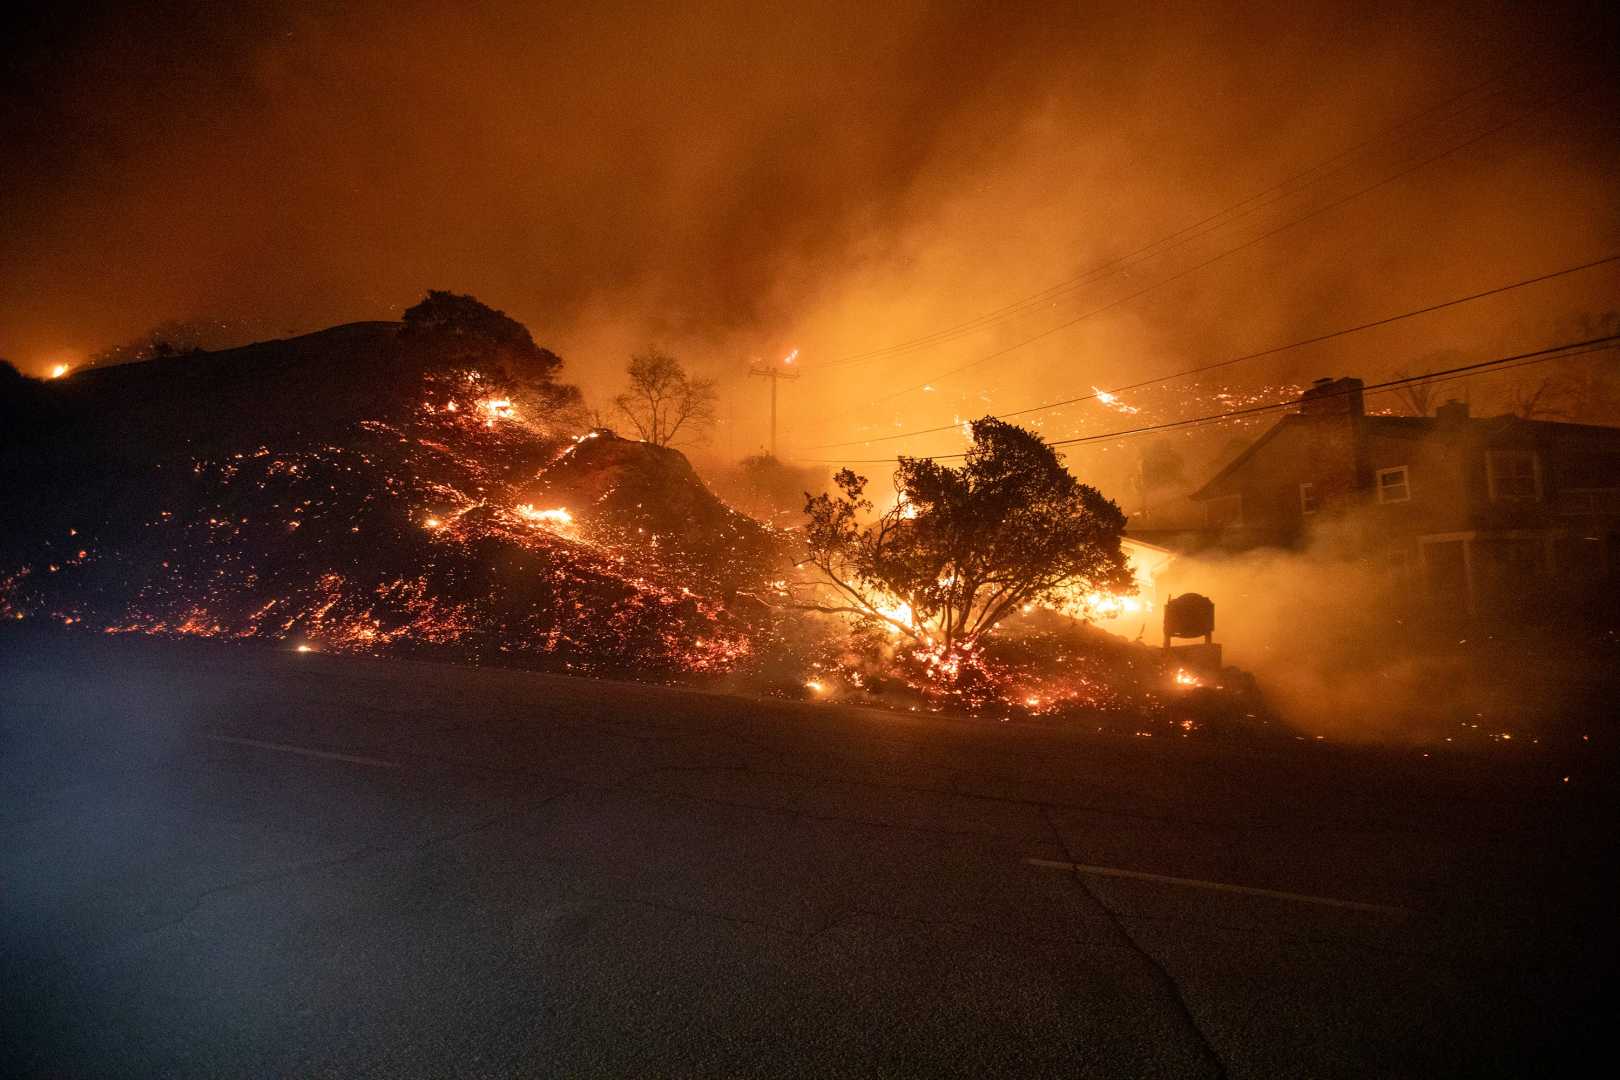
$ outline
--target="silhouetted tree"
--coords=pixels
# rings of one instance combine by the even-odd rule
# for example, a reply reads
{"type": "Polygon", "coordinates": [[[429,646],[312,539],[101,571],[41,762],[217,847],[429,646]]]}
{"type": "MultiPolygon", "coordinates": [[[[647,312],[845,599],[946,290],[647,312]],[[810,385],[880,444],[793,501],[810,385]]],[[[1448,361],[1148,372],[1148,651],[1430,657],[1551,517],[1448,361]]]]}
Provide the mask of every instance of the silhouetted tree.
{"type": "MultiPolygon", "coordinates": [[[[1610,353],[1599,351],[1557,357],[1508,385],[1506,394],[1508,409],[1526,419],[1543,418],[1603,423],[1620,421],[1620,379],[1610,353]]],[[[1599,314],[1583,313],[1562,321],[1557,330],[1559,340],[1585,341],[1620,334],[1620,312],[1610,311],[1599,314]]]]}
{"type": "Polygon", "coordinates": [[[669,446],[680,437],[697,443],[705,438],[717,421],[717,393],[714,380],[690,378],[678,359],[650,346],[647,351],[633,356],[627,368],[630,381],[630,389],[614,398],[615,408],[630,421],[643,441],[659,446],[669,446]]]}
{"type": "MultiPolygon", "coordinates": [[[[1438,388],[1436,384],[1426,378],[1403,384],[1393,389],[1394,396],[1412,416],[1423,417],[1429,415],[1434,406],[1438,388]]],[[[1397,369],[1396,378],[1410,378],[1412,374],[1405,369],[1397,369]]]]}
{"type": "Polygon", "coordinates": [[[1129,591],[1134,583],[1120,544],[1126,518],[1113,502],[1069,474],[1057,453],[1033,432],[989,416],[971,424],[973,440],[959,469],[925,458],[901,457],[894,478],[896,505],[869,525],[860,520],[874,505],[864,495],[866,479],[845,468],[834,477],[838,492],[806,498],[808,562],[820,573],[820,597],[799,606],[826,612],[843,612],[883,621],[916,640],[948,652],[968,646],[1025,604],[1049,602],[1065,589],[1129,591]]]}
{"type": "Polygon", "coordinates": [[[825,481],[825,470],[792,465],[767,452],[742,458],[734,478],[722,478],[743,509],[756,516],[771,518],[781,515],[796,515],[801,512],[806,491],[825,481]]]}
{"type": "Polygon", "coordinates": [[[506,382],[519,391],[531,395],[543,409],[557,409],[580,404],[578,388],[555,381],[564,363],[557,354],[535,343],[529,330],[520,322],[470,296],[434,289],[419,303],[404,312],[400,339],[411,356],[432,365],[465,366],[506,382]]]}

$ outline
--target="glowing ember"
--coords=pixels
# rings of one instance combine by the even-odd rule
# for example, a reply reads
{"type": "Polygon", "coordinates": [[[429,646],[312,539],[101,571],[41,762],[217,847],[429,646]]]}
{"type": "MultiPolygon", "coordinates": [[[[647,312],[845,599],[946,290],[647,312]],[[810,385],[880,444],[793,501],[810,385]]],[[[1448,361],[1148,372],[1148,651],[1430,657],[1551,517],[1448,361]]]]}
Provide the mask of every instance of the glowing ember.
{"type": "Polygon", "coordinates": [[[489,428],[493,428],[496,420],[515,420],[515,410],[513,404],[509,399],[487,399],[479,402],[478,406],[485,416],[484,425],[489,428]]]}
{"type": "Polygon", "coordinates": [[[517,514],[525,520],[535,524],[567,527],[574,523],[573,515],[565,508],[538,509],[531,504],[524,504],[516,507],[517,514]]]}
{"type": "Polygon", "coordinates": [[[1093,385],[1092,389],[1097,401],[1105,406],[1123,414],[1137,414],[1140,410],[1136,407],[1126,404],[1116,395],[1093,385]]]}
{"type": "Polygon", "coordinates": [[[807,680],[804,684],[805,687],[814,693],[819,694],[824,692],[825,688],[824,684],[817,680],[807,680]]]}
{"type": "Polygon", "coordinates": [[[309,653],[315,651],[309,644],[301,644],[296,647],[296,651],[300,653],[309,653]]]}
{"type": "Polygon", "coordinates": [[[792,365],[799,355],[799,351],[796,347],[783,359],[782,363],[785,365],[792,365]]]}
{"type": "Polygon", "coordinates": [[[71,365],[64,363],[59,363],[50,368],[49,377],[52,379],[58,379],[63,377],[69,373],[71,369],[71,365]]]}
{"type": "Polygon", "coordinates": [[[1199,677],[1185,669],[1178,669],[1173,677],[1174,684],[1179,688],[1191,688],[1203,685],[1199,677]]]}
{"type": "Polygon", "coordinates": [[[436,517],[428,517],[423,521],[423,526],[430,530],[436,530],[442,527],[442,521],[436,517]]]}
{"type": "Polygon", "coordinates": [[[1100,616],[1113,616],[1139,613],[1144,610],[1144,606],[1151,606],[1150,603],[1133,596],[1099,592],[1091,592],[1085,595],[1083,602],[1088,610],[1100,616]]]}
{"type": "Polygon", "coordinates": [[[916,626],[913,609],[905,601],[895,600],[889,603],[879,604],[876,609],[879,614],[892,622],[885,628],[892,634],[897,635],[902,632],[901,627],[892,624],[897,623],[915,630],[920,629],[916,626]]]}

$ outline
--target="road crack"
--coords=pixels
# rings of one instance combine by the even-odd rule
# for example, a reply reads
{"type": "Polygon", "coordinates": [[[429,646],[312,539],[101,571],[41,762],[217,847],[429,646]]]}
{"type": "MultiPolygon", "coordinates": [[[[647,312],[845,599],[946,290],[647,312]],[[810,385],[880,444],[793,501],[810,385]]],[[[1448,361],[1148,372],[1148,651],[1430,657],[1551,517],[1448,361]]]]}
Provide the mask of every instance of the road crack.
{"type": "MultiPolygon", "coordinates": [[[[1161,962],[1132,936],[1118,914],[1093,890],[1079,871],[1074,869],[1070,876],[1081,893],[1104,914],[1124,946],[1142,960],[1154,981],[1169,1000],[1214,1070],[1215,1077],[1223,1080],[1228,1074],[1224,1063],[1195,1017],[1178,983],[1161,962]]],[[[1051,813],[1050,807],[1043,804],[1041,810],[1056,844],[1069,862],[1080,866],[1083,862],[1071,849],[1051,813]]]]}

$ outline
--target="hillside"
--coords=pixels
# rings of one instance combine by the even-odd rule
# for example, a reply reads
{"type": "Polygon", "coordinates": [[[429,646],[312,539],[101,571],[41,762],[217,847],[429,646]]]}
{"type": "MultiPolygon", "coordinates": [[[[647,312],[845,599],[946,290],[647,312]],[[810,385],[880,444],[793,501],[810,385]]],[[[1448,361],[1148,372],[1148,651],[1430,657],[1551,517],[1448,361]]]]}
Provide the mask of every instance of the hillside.
{"type": "Polygon", "coordinates": [[[663,676],[728,670],[753,650],[753,631],[721,602],[765,574],[777,543],[765,528],[719,503],[680,454],[598,433],[569,435],[532,410],[498,373],[401,347],[399,323],[362,323],[238,349],[79,372],[49,383],[13,380],[4,390],[0,475],[14,523],[0,540],[0,617],[51,620],[92,630],[286,641],[318,649],[507,660],[541,667],[663,676]]]}

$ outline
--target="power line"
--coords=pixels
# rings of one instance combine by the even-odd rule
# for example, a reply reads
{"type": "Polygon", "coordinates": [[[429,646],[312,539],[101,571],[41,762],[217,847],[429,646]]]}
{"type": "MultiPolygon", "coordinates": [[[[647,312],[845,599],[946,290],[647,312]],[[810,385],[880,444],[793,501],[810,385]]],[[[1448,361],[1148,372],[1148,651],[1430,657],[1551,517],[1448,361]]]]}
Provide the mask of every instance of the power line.
{"type": "Polygon", "coordinates": [[[1583,85],[1527,109],[1517,116],[1479,132],[1434,154],[1424,157],[1392,174],[1331,201],[1192,266],[1134,292],[1087,311],[1062,323],[924,381],[873,399],[875,404],[927,387],[934,381],[950,377],[1028,345],[1188,276],[1211,265],[1415,172],[1460,150],[1464,149],[1584,90],[1589,84],[1583,85]]]}
{"type": "MultiPolygon", "coordinates": [[[[1450,381],[1447,377],[1470,373],[1482,373],[1489,369],[1507,369],[1503,365],[1528,366],[1524,361],[1556,359],[1603,351],[1620,343],[1620,333],[1552,346],[1532,351],[1420,374],[1392,379],[1358,388],[1364,394],[1424,381],[1450,381]]],[[[1059,440],[1049,441],[1048,446],[1059,447],[1109,441],[1180,428],[1194,427],[1293,408],[1301,404],[1304,398],[1290,398],[1286,400],[1215,413],[1202,416],[1059,440]]],[[[887,464],[897,461],[898,457],[849,461],[817,461],[816,464],[887,464]]],[[[967,456],[965,452],[940,455],[913,455],[918,458],[937,461],[962,459],[967,456]]],[[[1314,399],[1343,396],[1356,391],[1343,390],[1314,395],[1314,399]]]]}
{"type": "MultiPolygon", "coordinates": [[[[1103,393],[1116,394],[1163,383],[1368,330],[1558,278],[1600,266],[1620,261],[1620,253],[1578,265],[1349,327],[1142,381],[1044,404],[996,414],[1003,418],[1049,411],[1099,398],[1103,393]]],[[[827,449],[907,438],[958,429],[959,422],[935,427],[828,444],[818,444],[808,449],[827,449]]]]}
{"type": "MultiPolygon", "coordinates": [[[[1274,194],[1281,194],[1288,188],[1333,164],[1349,158],[1405,128],[1470,96],[1525,66],[1528,62],[1520,62],[1431,107],[1402,120],[1374,135],[1229,206],[1130,252],[1093,267],[1072,278],[1066,279],[1031,295],[958,324],[886,346],[846,355],[805,369],[813,372],[912,351],[981,329],[1004,318],[1106,276],[1105,272],[1122,266],[1164,245],[1179,246],[1181,241],[1198,238],[1190,235],[1230,215],[1236,220],[1270,204],[1273,200],[1237,214],[1240,209],[1274,194]]],[[[1225,221],[1198,235],[1206,235],[1232,222],[1225,221]]],[[[1453,119],[1464,111],[1460,109],[1436,122],[1453,119]]],[[[1505,92],[1505,87],[1492,92],[1486,99],[1505,92]]],[[[1335,168],[1318,179],[1343,171],[1335,168]]]]}

